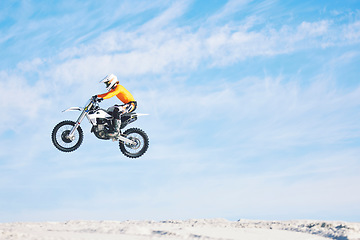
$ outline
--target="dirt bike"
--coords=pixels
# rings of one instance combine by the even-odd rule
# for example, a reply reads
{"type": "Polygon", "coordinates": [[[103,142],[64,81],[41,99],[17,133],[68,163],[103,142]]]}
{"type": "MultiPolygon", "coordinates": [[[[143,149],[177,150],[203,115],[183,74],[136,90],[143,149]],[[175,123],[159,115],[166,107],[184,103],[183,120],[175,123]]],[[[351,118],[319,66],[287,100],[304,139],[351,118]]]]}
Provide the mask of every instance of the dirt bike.
{"type": "Polygon", "coordinates": [[[137,158],[143,155],[147,151],[149,144],[149,139],[146,133],[142,130],[138,128],[130,128],[122,132],[122,130],[129,124],[137,120],[138,116],[148,115],[149,114],[131,113],[126,113],[121,115],[121,121],[120,134],[115,137],[111,137],[107,134],[114,130],[112,113],[108,110],[101,109],[99,106],[99,101],[95,96],[89,99],[84,108],[78,107],[72,107],[63,111],[63,112],[72,111],[82,111],[82,112],[76,122],[67,120],[60,122],[54,128],[52,132],[52,142],[57,149],[64,152],[71,152],[79,148],[83,140],[83,132],[80,126],[81,123],[85,117],[88,119],[92,126],[91,131],[98,139],[107,140],[119,141],[119,148],[124,155],[130,158],[137,158]]]}

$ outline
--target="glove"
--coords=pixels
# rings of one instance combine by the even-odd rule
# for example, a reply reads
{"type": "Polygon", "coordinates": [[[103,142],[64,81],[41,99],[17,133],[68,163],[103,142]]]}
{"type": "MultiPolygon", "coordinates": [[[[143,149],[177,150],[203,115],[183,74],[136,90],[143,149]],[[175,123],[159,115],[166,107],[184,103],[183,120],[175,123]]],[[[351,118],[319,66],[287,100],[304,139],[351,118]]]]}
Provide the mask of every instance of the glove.
{"type": "Polygon", "coordinates": [[[100,102],[104,99],[102,98],[98,98],[97,94],[96,96],[95,94],[93,97],[92,95],[92,100],[95,102],[100,102]]]}

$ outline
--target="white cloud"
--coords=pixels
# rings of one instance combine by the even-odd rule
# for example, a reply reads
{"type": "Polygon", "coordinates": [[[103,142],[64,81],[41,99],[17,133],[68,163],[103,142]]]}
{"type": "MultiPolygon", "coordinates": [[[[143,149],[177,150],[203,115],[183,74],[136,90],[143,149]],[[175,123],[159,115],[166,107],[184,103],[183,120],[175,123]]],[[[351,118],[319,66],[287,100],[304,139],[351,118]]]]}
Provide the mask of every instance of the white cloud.
{"type": "Polygon", "coordinates": [[[147,33],[154,34],[154,31],[158,30],[166,26],[167,26],[176,19],[182,16],[186,11],[191,1],[189,0],[182,1],[176,1],[168,8],[159,15],[144,24],[140,29],[140,31],[149,32],[147,33]]]}
{"type": "Polygon", "coordinates": [[[356,21],[356,22],[350,24],[344,27],[343,33],[342,34],[344,37],[345,41],[349,41],[351,42],[358,43],[360,38],[360,21],[356,21]]]}
{"type": "Polygon", "coordinates": [[[3,79],[0,83],[0,107],[5,114],[2,114],[0,121],[0,132],[10,129],[16,131],[20,130],[22,125],[34,120],[38,118],[39,110],[45,110],[49,107],[47,100],[44,96],[47,90],[39,83],[33,86],[29,85],[26,80],[22,75],[15,75],[17,74],[10,75],[5,72],[0,72],[0,78],[3,79]]]}
{"type": "Polygon", "coordinates": [[[328,32],[330,23],[326,20],[321,20],[323,21],[313,22],[303,22],[298,26],[297,33],[301,39],[309,37],[312,37],[321,36],[327,33],[328,32]]]}
{"type": "Polygon", "coordinates": [[[235,13],[239,11],[245,6],[251,2],[251,0],[229,0],[220,10],[211,16],[207,19],[207,24],[213,24],[231,16],[235,13]]]}
{"type": "Polygon", "coordinates": [[[337,91],[328,83],[326,79],[315,79],[309,87],[300,87],[300,83],[292,82],[288,83],[280,82],[276,79],[266,78],[264,82],[261,79],[250,81],[247,86],[242,83],[232,86],[230,91],[234,92],[233,106],[231,119],[240,126],[238,129],[233,129],[221,133],[221,137],[226,136],[230,131],[234,134],[238,134],[238,139],[232,143],[235,145],[240,145],[249,150],[253,148],[254,154],[261,150],[285,149],[292,147],[296,147],[340,143],[347,140],[360,137],[359,132],[360,129],[355,120],[359,114],[351,110],[360,104],[360,87],[346,93],[337,91]],[[241,89],[244,94],[236,94],[237,89],[241,89]]]}
{"type": "Polygon", "coordinates": [[[38,67],[42,66],[44,63],[44,61],[43,60],[39,58],[35,58],[30,61],[26,61],[20,62],[17,66],[18,70],[20,70],[22,72],[33,72],[31,73],[37,72],[39,71],[38,67]]]}
{"type": "MultiPolygon", "coordinates": [[[[342,37],[333,37],[334,33],[338,32],[338,28],[324,20],[317,22],[303,22],[294,29],[285,25],[279,29],[269,29],[265,28],[255,31],[242,26],[230,26],[226,25],[207,29],[200,28],[194,32],[186,28],[167,28],[159,30],[155,33],[139,30],[132,32],[116,32],[112,31],[105,33],[93,43],[77,48],[72,48],[63,52],[58,56],[65,62],[58,64],[57,69],[61,72],[75,72],[90,66],[94,72],[113,72],[125,76],[132,76],[148,74],[161,74],[171,72],[182,72],[195,69],[201,64],[205,63],[210,67],[231,65],[235,62],[258,56],[275,56],[281,54],[293,53],[301,50],[314,48],[348,44],[352,44],[360,39],[353,36],[349,42],[343,41],[342,37]]],[[[351,28],[351,34],[355,36],[356,31],[351,28]]]]}

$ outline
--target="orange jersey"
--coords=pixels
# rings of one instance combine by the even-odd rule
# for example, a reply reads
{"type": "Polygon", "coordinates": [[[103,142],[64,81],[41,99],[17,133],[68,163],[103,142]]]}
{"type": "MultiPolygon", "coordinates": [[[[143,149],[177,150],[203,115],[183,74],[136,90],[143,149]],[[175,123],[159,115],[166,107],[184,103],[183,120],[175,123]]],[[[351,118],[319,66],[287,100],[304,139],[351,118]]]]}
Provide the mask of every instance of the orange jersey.
{"type": "Polygon", "coordinates": [[[109,91],[109,92],[103,94],[97,95],[99,98],[108,99],[115,96],[125,104],[126,104],[132,101],[135,101],[134,97],[132,95],[126,88],[121,85],[117,84],[117,86],[109,91]]]}

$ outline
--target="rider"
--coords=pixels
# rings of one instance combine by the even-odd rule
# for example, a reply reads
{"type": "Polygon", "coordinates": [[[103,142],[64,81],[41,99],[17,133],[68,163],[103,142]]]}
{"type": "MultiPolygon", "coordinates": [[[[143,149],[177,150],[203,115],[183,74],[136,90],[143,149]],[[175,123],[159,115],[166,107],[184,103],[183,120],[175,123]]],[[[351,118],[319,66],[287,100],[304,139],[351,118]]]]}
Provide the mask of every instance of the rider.
{"type": "Polygon", "coordinates": [[[114,132],[110,132],[108,135],[111,137],[116,137],[120,134],[121,120],[121,115],[127,113],[133,112],[137,107],[137,103],[131,93],[120,84],[117,78],[114,74],[110,74],[100,81],[100,83],[105,83],[108,92],[103,94],[95,95],[98,101],[102,101],[104,99],[108,99],[115,96],[125,104],[121,105],[115,105],[108,110],[111,111],[114,118],[113,120],[114,132]]]}

